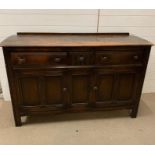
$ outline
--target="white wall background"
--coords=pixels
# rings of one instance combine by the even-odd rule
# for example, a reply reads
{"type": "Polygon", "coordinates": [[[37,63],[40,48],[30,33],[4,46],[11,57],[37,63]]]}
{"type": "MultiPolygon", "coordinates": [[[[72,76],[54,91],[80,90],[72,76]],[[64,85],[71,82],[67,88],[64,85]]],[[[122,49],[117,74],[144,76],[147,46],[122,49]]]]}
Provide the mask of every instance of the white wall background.
{"type": "MultiPolygon", "coordinates": [[[[128,32],[142,37],[148,39],[154,43],[155,43],[155,10],[89,10],[84,10],[0,10],[0,41],[1,41],[8,36],[16,33],[21,31],[36,32],[98,32],[128,32]]],[[[147,93],[148,92],[155,92],[155,49],[153,46],[150,58],[145,81],[143,92],[147,93]]],[[[6,100],[10,100],[10,96],[4,60],[1,48],[0,51],[0,81],[2,86],[4,99],[6,100]]]]}

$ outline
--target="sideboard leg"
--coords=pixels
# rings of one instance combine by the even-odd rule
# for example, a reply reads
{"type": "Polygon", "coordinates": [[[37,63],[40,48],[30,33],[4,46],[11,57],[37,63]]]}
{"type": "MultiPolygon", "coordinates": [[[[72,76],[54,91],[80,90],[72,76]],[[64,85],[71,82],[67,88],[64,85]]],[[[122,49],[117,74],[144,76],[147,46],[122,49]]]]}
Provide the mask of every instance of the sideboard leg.
{"type": "Polygon", "coordinates": [[[16,127],[22,126],[21,116],[18,108],[17,107],[15,108],[14,104],[13,106],[13,112],[15,124],[16,127]]]}
{"type": "Polygon", "coordinates": [[[137,117],[138,109],[139,108],[134,108],[132,109],[130,114],[131,118],[136,118],[137,117]]]}
{"type": "Polygon", "coordinates": [[[22,126],[21,117],[15,117],[15,126],[17,127],[22,126]]]}

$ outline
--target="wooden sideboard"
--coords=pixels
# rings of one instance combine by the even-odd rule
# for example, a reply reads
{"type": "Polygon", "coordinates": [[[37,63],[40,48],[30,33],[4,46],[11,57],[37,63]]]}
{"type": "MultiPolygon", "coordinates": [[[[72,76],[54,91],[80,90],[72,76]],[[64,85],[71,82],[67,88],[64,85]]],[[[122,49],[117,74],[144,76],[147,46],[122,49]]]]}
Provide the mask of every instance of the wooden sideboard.
{"type": "Polygon", "coordinates": [[[15,122],[16,126],[22,126],[21,118],[22,116],[47,114],[52,113],[69,113],[91,111],[89,112],[104,110],[127,109],[131,111],[130,116],[134,119],[137,115],[138,107],[141,95],[142,88],[149,56],[150,51],[152,44],[144,39],[131,35],[128,33],[27,33],[21,32],[16,35],[11,36],[4,40],[1,44],[3,48],[11,95],[15,122]]]}

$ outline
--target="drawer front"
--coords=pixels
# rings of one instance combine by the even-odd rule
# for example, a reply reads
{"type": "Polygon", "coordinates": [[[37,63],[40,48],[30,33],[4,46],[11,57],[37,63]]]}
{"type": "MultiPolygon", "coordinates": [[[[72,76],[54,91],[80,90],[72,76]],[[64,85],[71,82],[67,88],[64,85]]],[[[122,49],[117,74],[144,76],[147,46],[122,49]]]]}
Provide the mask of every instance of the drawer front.
{"type": "Polygon", "coordinates": [[[91,52],[70,52],[70,57],[71,61],[70,64],[73,65],[91,65],[92,63],[92,56],[91,52]]]}
{"type": "Polygon", "coordinates": [[[11,54],[11,60],[13,65],[57,65],[55,66],[63,65],[67,65],[68,60],[67,59],[67,53],[65,52],[54,52],[48,53],[50,52],[45,53],[45,52],[32,53],[32,52],[27,53],[21,52],[23,53],[18,52],[14,52],[12,53],[11,54]]]}
{"type": "Polygon", "coordinates": [[[139,64],[143,64],[143,59],[142,52],[140,51],[136,52],[124,51],[120,52],[114,51],[106,51],[108,52],[104,51],[106,52],[96,52],[95,60],[95,64],[98,65],[130,65],[139,64]]]}

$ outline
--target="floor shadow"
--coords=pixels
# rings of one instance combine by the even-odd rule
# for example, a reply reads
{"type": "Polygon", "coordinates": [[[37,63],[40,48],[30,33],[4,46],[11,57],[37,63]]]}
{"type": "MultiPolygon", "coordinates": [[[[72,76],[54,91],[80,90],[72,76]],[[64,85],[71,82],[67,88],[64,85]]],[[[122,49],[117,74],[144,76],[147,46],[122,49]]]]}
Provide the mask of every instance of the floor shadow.
{"type": "MultiPolygon", "coordinates": [[[[103,111],[93,112],[75,113],[54,115],[50,115],[34,116],[26,117],[23,122],[24,125],[32,124],[56,122],[67,121],[77,121],[86,120],[108,119],[115,119],[119,118],[130,117],[129,114],[130,110],[115,110],[111,111],[103,111]]],[[[137,118],[138,117],[144,117],[152,114],[153,113],[151,109],[146,102],[142,99],[140,101],[139,109],[137,118]]]]}
{"type": "Polygon", "coordinates": [[[130,117],[129,114],[129,110],[116,110],[114,111],[108,111],[92,112],[76,113],[65,114],[53,115],[34,116],[29,116],[24,119],[23,122],[24,125],[32,124],[45,123],[54,122],[71,121],[75,121],[88,120],[107,119],[116,119],[121,117],[125,118],[123,117],[130,117]]]}

